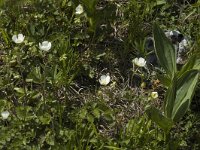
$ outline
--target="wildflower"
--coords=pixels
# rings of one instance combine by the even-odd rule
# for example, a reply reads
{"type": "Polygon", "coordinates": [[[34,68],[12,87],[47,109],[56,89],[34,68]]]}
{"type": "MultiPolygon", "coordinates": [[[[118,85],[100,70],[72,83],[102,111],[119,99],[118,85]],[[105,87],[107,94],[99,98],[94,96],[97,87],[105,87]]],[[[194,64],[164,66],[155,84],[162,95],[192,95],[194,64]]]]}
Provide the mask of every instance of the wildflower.
{"type": "Polygon", "coordinates": [[[133,63],[139,67],[144,67],[146,64],[146,62],[144,58],[140,57],[139,59],[137,58],[133,59],[132,62],[133,63]]]}
{"type": "Polygon", "coordinates": [[[84,10],[82,5],[80,4],[76,7],[75,12],[75,14],[79,15],[82,14],[84,10]]]}
{"type": "Polygon", "coordinates": [[[154,99],[158,98],[158,92],[152,92],[151,95],[152,98],[154,99]]]}
{"type": "Polygon", "coordinates": [[[43,41],[41,45],[41,43],[39,43],[39,49],[45,51],[49,51],[51,48],[51,42],[45,41],[43,41]]]}
{"type": "Polygon", "coordinates": [[[101,85],[105,85],[109,84],[110,80],[110,78],[109,74],[105,75],[102,75],[99,80],[99,82],[101,85]]]}
{"type": "Polygon", "coordinates": [[[7,119],[10,114],[8,111],[4,111],[0,113],[2,114],[1,115],[3,119],[7,119]]]}
{"type": "Polygon", "coordinates": [[[17,44],[22,43],[24,40],[25,36],[22,35],[24,34],[17,34],[19,35],[14,35],[12,36],[12,40],[17,44]]]}

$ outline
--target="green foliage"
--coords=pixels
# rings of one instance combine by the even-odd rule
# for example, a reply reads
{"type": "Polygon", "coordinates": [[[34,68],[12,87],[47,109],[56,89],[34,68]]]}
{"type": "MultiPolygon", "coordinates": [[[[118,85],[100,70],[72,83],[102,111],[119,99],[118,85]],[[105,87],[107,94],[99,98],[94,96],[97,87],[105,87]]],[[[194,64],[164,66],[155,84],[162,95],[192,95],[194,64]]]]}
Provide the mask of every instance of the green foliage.
{"type": "Polygon", "coordinates": [[[194,140],[190,137],[199,138],[199,119],[198,112],[187,111],[194,95],[196,100],[200,99],[198,93],[193,93],[198,86],[199,54],[199,16],[198,4],[181,6],[177,10],[175,5],[162,0],[136,0],[125,1],[111,0],[33,0],[0,0],[0,112],[7,111],[11,114],[6,119],[0,114],[0,149],[47,149],[88,150],[96,149],[101,150],[118,149],[122,150],[137,149],[162,149],[168,146],[180,146],[180,149],[198,149],[199,145],[198,140],[194,140]],[[188,54],[190,57],[187,63],[179,69],[176,69],[175,52],[158,25],[150,26],[155,20],[161,24],[163,28],[170,29],[177,28],[183,33],[191,36],[191,50],[188,54]],[[146,57],[153,52],[147,51],[145,43],[148,36],[152,34],[153,27],[157,55],[165,74],[158,75],[161,82],[165,88],[159,83],[153,83],[157,80],[155,75],[159,70],[155,66],[139,68],[133,74],[131,60],[136,57],[146,57]],[[101,86],[98,80],[102,74],[110,74],[111,82],[106,86],[101,86]],[[20,33],[25,34],[25,40],[19,44],[13,43],[12,36],[20,33]],[[48,51],[40,50],[39,44],[44,41],[50,41],[53,47],[48,51]],[[83,6],[84,12],[76,15],[76,8],[79,4],[83,6]],[[150,96],[153,91],[158,92],[159,97],[154,99],[150,96]],[[173,131],[171,135],[163,134],[162,129],[166,132],[173,131]],[[164,107],[161,107],[163,100],[165,94],[164,107]],[[143,113],[146,109],[147,115],[143,113]],[[143,83],[142,87],[138,86],[143,83]],[[154,107],[146,107],[153,105],[154,107]]]}
{"type": "MultiPolygon", "coordinates": [[[[194,69],[194,65],[196,61],[196,57],[193,57],[189,58],[193,60],[189,60],[187,64],[178,72],[176,68],[176,52],[173,47],[172,43],[166,38],[164,33],[157,24],[154,24],[153,35],[154,33],[155,47],[156,53],[162,67],[165,69],[166,73],[171,79],[166,85],[167,89],[165,97],[164,108],[164,115],[161,114],[157,109],[152,107],[148,109],[146,111],[150,119],[156,122],[164,131],[166,135],[166,139],[165,139],[167,146],[168,144],[168,149],[176,149],[177,145],[177,144],[172,141],[169,132],[172,127],[173,124],[181,119],[185,114],[189,107],[191,103],[192,98],[194,94],[196,86],[198,82],[199,76],[199,70],[197,70],[199,66],[198,66],[196,70],[194,69]]],[[[165,78],[165,76],[164,76],[160,78],[165,78]]]]}
{"type": "Polygon", "coordinates": [[[197,84],[199,75],[199,71],[197,70],[192,70],[196,61],[195,57],[191,57],[187,64],[182,68],[180,72],[177,72],[176,65],[176,52],[172,44],[166,37],[164,33],[157,24],[154,24],[154,30],[153,30],[155,42],[156,53],[158,58],[161,65],[165,70],[171,80],[170,84],[166,84],[168,85],[168,87],[165,99],[165,114],[166,116],[174,121],[177,121],[181,119],[181,118],[189,107],[193,95],[195,91],[195,88],[197,84]]]}

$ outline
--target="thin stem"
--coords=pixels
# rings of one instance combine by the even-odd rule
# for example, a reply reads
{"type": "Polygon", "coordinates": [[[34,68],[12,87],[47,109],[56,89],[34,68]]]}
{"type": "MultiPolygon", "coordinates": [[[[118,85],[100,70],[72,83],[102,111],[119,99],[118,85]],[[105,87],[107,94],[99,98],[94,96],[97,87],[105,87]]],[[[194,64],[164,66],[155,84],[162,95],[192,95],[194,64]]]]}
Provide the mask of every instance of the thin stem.
{"type": "Polygon", "coordinates": [[[46,70],[47,64],[45,60],[46,54],[46,52],[43,57],[44,57],[44,78],[43,83],[42,94],[42,96],[43,94],[42,99],[44,103],[43,109],[45,110],[46,104],[46,91],[45,93],[46,87],[46,70]]]}
{"type": "Polygon", "coordinates": [[[171,138],[170,132],[166,133],[165,131],[164,136],[165,144],[168,146],[169,143],[171,138]]]}

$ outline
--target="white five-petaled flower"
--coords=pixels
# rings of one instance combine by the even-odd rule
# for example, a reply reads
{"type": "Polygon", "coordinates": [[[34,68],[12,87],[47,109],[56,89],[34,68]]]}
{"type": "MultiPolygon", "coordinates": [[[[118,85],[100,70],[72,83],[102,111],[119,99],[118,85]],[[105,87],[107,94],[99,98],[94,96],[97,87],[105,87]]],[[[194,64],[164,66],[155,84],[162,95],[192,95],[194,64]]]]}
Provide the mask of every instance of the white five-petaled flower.
{"type": "Polygon", "coordinates": [[[110,80],[110,75],[108,74],[106,75],[102,75],[99,80],[99,82],[101,85],[105,85],[109,84],[110,80]]]}
{"type": "Polygon", "coordinates": [[[16,35],[13,35],[12,38],[13,41],[18,44],[23,42],[25,37],[25,36],[22,35],[24,34],[20,34],[16,35]]]}
{"type": "Polygon", "coordinates": [[[151,95],[152,98],[154,99],[158,98],[158,92],[152,92],[151,95]]]}
{"type": "Polygon", "coordinates": [[[79,15],[83,13],[84,11],[83,7],[80,3],[76,8],[75,10],[75,14],[78,14],[79,15]]]}
{"type": "Polygon", "coordinates": [[[0,113],[2,114],[1,115],[4,120],[7,119],[10,114],[8,111],[4,111],[0,113]]]}
{"type": "Polygon", "coordinates": [[[45,51],[49,51],[51,48],[51,42],[45,41],[43,41],[41,45],[41,43],[39,43],[39,49],[45,51]]]}
{"type": "Polygon", "coordinates": [[[131,61],[136,65],[140,67],[144,67],[146,64],[146,62],[144,58],[140,57],[141,58],[136,58],[131,61]]]}

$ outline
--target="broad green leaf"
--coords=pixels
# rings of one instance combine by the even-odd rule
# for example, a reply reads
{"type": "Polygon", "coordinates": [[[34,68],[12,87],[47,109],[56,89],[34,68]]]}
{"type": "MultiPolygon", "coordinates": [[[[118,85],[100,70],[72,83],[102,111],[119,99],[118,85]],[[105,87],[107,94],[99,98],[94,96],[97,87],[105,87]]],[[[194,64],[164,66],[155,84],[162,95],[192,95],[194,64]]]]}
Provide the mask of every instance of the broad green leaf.
{"type": "Polygon", "coordinates": [[[196,55],[194,55],[190,57],[188,61],[182,68],[179,72],[178,75],[179,77],[185,73],[187,71],[194,69],[198,69],[199,71],[200,67],[200,59],[196,58],[199,56],[196,55]]]}
{"type": "Polygon", "coordinates": [[[158,74],[156,75],[158,79],[164,86],[169,87],[171,82],[171,79],[165,75],[162,75],[158,74]]]}
{"type": "Polygon", "coordinates": [[[146,112],[149,118],[153,121],[159,126],[166,132],[170,132],[169,131],[171,128],[173,124],[173,121],[172,120],[168,118],[163,115],[162,114],[159,110],[154,107],[151,107],[147,109],[146,112]]]}
{"type": "Polygon", "coordinates": [[[171,118],[174,104],[176,96],[176,83],[177,85],[176,81],[177,83],[176,79],[177,81],[176,77],[174,77],[170,85],[167,90],[165,97],[165,101],[163,102],[165,102],[164,107],[165,116],[168,116],[166,117],[171,118]]]}
{"type": "Polygon", "coordinates": [[[172,114],[172,118],[174,121],[178,121],[185,113],[189,107],[192,98],[195,91],[196,86],[198,81],[199,75],[199,71],[197,70],[191,70],[186,72],[178,79],[177,84],[177,88],[176,97],[174,105],[172,114]]]}
{"type": "Polygon", "coordinates": [[[200,58],[199,58],[195,60],[195,63],[193,69],[195,69],[200,70],[200,58]]]}
{"type": "Polygon", "coordinates": [[[176,60],[176,51],[174,47],[170,41],[165,35],[161,28],[155,23],[153,27],[153,32],[154,40],[155,50],[156,54],[161,66],[166,72],[169,77],[173,77],[176,71],[177,71],[176,60]]]}
{"type": "Polygon", "coordinates": [[[179,77],[185,73],[186,71],[191,70],[194,66],[195,61],[196,57],[194,56],[190,58],[188,62],[184,65],[178,73],[178,75],[179,77]]]}

